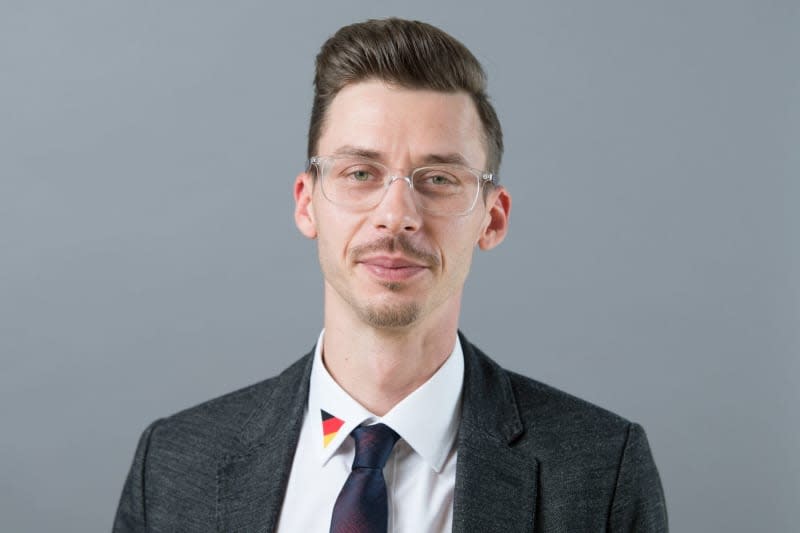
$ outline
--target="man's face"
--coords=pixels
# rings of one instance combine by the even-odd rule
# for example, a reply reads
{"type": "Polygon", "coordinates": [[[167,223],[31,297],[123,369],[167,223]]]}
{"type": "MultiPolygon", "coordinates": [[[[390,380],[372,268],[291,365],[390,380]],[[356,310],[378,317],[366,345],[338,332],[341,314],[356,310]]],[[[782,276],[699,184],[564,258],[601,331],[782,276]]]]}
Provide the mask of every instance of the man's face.
{"type": "MultiPolygon", "coordinates": [[[[406,328],[426,319],[457,320],[463,286],[470,266],[474,247],[491,248],[501,241],[505,233],[510,200],[502,188],[491,191],[485,202],[480,197],[474,210],[467,215],[445,217],[428,214],[415,206],[409,186],[405,180],[393,181],[379,205],[369,210],[354,210],[332,204],[308,174],[302,173],[295,182],[296,222],[306,236],[318,239],[318,253],[325,281],[326,313],[350,313],[363,322],[378,328],[406,328]]],[[[368,81],[347,86],[339,92],[329,107],[317,151],[318,155],[327,156],[356,151],[372,153],[374,158],[400,175],[408,175],[412,169],[439,160],[461,159],[466,166],[483,169],[486,159],[481,124],[473,103],[467,94],[397,88],[380,81],[368,81]]]]}

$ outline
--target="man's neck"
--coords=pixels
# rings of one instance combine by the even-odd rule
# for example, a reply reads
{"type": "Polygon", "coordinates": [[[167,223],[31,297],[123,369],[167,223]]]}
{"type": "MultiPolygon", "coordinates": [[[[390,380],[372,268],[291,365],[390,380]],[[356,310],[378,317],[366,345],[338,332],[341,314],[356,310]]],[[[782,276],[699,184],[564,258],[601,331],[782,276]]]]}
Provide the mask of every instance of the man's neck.
{"type": "Polygon", "coordinates": [[[453,350],[457,329],[457,315],[428,321],[408,328],[391,330],[375,328],[348,316],[339,314],[334,321],[326,312],[323,346],[323,360],[328,371],[337,383],[352,397],[371,412],[382,417],[399,402],[424,383],[441,367],[453,350]]]}

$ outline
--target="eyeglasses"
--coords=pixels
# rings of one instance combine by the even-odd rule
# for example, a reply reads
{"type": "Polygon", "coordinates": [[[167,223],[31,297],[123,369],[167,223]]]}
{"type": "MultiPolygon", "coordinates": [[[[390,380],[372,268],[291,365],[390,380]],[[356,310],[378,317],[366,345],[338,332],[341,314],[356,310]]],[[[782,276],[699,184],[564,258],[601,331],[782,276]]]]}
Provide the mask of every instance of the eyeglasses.
{"type": "Polygon", "coordinates": [[[469,167],[450,164],[438,164],[413,169],[408,176],[393,175],[385,165],[370,159],[356,156],[314,156],[309,159],[309,170],[315,170],[325,198],[335,205],[356,210],[368,210],[377,206],[382,200],[390,185],[397,179],[405,180],[411,189],[411,194],[417,207],[431,214],[445,216],[459,216],[468,214],[474,209],[483,183],[497,184],[497,176],[469,167]]]}

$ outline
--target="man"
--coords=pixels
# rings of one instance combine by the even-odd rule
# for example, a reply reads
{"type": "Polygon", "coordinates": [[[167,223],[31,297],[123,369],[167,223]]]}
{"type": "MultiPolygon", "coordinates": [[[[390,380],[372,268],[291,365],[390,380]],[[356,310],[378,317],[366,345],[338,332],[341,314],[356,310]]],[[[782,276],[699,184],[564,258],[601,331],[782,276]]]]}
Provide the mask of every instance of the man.
{"type": "Polygon", "coordinates": [[[485,92],[486,78],[474,55],[452,37],[427,24],[391,19],[345,26],[324,44],[318,57],[308,146],[309,164],[294,183],[295,221],[303,236],[316,240],[324,279],[324,328],[313,351],[276,377],[153,423],[142,435],[118,510],[114,531],[380,532],[667,531],[667,521],[660,481],[642,428],[619,417],[547,386],[501,369],[457,331],[463,288],[475,246],[487,251],[501,243],[507,233],[511,199],[496,177],[502,153],[501,127],[485,92]]]}

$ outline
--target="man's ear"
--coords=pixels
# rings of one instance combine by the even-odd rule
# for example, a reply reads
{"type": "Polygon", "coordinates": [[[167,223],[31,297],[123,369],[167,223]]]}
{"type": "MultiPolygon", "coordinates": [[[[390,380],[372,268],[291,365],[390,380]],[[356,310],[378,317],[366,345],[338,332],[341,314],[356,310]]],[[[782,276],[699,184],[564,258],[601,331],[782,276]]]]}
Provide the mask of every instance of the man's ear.
{"type": "Polygon", "coordinates": [[[317,228],[313,208],[313,198],[314,180],[306,171],[297,175],[294,185],[294,191],[295,207],[294,216],[296,225],[301,233],[308,238],[313,239],[317,238],[317,228]]]}
{"type": "Polygon", "coordinates": [[[481,250],[488,250],[493,248],[502,242],[507,234],[511,207],[511,197],[504,187],[499,186],[490,192],[487,198],[487,217],[477,243],[481,250]]]}

